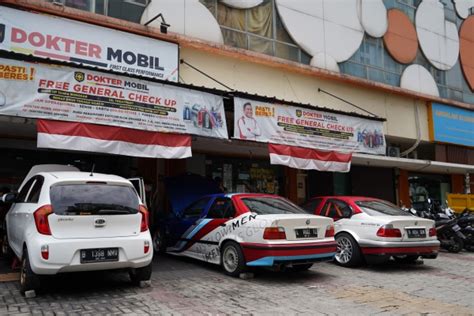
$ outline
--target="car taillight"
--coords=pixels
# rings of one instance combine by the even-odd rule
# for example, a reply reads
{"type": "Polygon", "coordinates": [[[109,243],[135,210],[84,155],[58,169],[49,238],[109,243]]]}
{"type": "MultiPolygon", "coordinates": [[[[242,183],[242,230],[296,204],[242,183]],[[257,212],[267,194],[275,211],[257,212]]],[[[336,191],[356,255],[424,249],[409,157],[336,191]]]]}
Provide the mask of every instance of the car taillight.
{"type": "Polygon", "coordinates": [[[147,209],[144,205],[140,205],[139,210],[142,215],[141,224],[141,232],[144,232],[148,230],[148,214],[149,214],[147,209]]]}
{"type": "Polygon", "coordinates": [[[285,231],[283,227],[268,227],[264,229],[263,239],[286,239],[286,236],[285,231]]]}
{"type": "Polygon", "coordinates": [[[41,246],[41,255],[43,259],[48,260],[49,258],[49,247],[48,245],[45,245],[41,246]]]}
{"type": "Polygon", "coordinates": [[[147,254],[150,248],[150,242],[148,241],[144,241],[144,253],[147,254]]]}
{"type": "Polygon", "coordinates": [[[51,231],[49,226],[48,217],[49,215],[53,213],[53,210],[51,205],[44,205],[35,211],[33,215],[34,215],[35,222],[37,229],[40,234],[47,235],[51,235],[51,231]]]}
{"type": "Polygon", "coordinates": [[[335,233],[335,229],[333,225],[329,225],[331,226],[328,226],[326,230],[325,237],[334,237],[335,233]]]}
{"type": "Polygon", "coordinates": [[[429,229],[429,237],[433,237],[437,235],[437,232],[435,227],[433,227],[429,229]]]}
{"type": "Polygon", "coordinates": [[[394,238],[397,237],[402,237],[401,231],[399,229],[393,228],[393,226],[389,224],[390,225],[381,226],[377,232],[377,236],[382,237],[394,238]]]}

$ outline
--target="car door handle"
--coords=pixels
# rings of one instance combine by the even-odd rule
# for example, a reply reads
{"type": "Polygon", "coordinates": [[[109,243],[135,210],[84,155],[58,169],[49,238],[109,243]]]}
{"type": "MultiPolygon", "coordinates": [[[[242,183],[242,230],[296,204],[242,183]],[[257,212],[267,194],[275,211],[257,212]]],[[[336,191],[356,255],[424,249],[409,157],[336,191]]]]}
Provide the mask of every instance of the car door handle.
{"type": "Polygon", "coordinates": [[[226,223],[224,223],[220,224],[221,227],[225,227],[226,225],[226,223]]]}

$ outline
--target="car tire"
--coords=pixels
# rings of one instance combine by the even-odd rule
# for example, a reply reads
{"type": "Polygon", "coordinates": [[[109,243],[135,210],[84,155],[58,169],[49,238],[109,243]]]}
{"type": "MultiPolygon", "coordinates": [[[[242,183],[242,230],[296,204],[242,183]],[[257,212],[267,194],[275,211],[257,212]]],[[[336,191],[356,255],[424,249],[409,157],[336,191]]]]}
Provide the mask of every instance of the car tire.
{"type": "Polygon", "coordinates": [[[404,256],[395,256],[393,257],[396,262],[405,264],[414,263],[418,260],[419,256],[417,255],[406,255],[404,256]]]}
{"type": "Polygon", "coordinates": [[[362,262],[362,255],[359,247],[357,243],[354,238],[350,235],[346,233],[341,233],[336,236],[337,250],[335,258],[336,263],[344,267],[354,267],[359,266],[362,262]]]}
{"type": "Polygon", "coordinates": [[[32,271],[29,258],[28,252],[26,248],[25,248],[21,262],[20,281],[20,292],[24,295],[26,291],[38,290],[40,286],[40,277],[32,271]]]}
{"type": "Polygon", "coordinates": [[[132,283],[136,285],[137,285],[142,281],[148,281],[151,279],[152,269],[152,263],[150,263],[150,264],[144,267],[138,268],[134,268],[129,271],[129,275],[132,283]]]}
{"type": "Polygon", "coordinates": [[[152,241],[153,243],[153,247],[154,253],[157,253],[162,254],[166,253],[167,244],[166,241],[165,236],[161,233],[159,229],[156,229],[153,235],[152,241]]]}
{"type": "Polygon", "coordinates": [[[447,247],[448,252],[455,253],[459,253],[464,247],[464,243],[462,239],[456,236],[452,240],[454,244],[449,246],[448,249],[447,247]]]}
{"type": "Polygon", "coordinates": [[[226,274],[234,277],[238,277],[242,273],[246,271],[246,265],[244,256],[241,248],[239,244],[232,241],[228,241],[222,246],[221,251],[221,264],[226,274]]]}
{"type": "Polygon", "coordinates": [[[311,263],[307,264],[301,264],[292,266],[292,271],[299,272],[303,272],[308,270],[314,265],[311,263]]]}

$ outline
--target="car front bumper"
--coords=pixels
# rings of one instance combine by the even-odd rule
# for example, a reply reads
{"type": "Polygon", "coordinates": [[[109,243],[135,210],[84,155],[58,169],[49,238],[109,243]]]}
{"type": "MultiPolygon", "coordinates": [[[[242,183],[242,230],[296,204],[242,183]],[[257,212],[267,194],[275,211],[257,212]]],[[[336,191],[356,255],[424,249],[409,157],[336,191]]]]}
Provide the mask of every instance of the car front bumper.
{"type": "Polygon", "coordinates": [[[336,252],[336,244],[333,240],[328,242],[305,243],[281,244],[269,244],[247,243],[241,243],[247,266],[265,266],[269,267],[282,264],[288,265],[295,264],[299,264],[333,260],[336,252]]]}
{"type": "Polygon", "coordinates": [[[435,257],[438,253],[440,247],[440,243],[438,240],[434,240],[415,242],[390,242],[382,241],[364,240],[360,240],[359,245],[363,254],[366,255],[388,255],[392,256],[411,255],[418,255],[430,257],[435,257]]]}
{"type": "Polygon", "coordinates": [[[129,268],[138,268],[146,266],[151,263],[153,256],[153,250],[151,238],[148,231],[135,236],[127,237],[99,238],[91,239],[59,239],[49,236],[40,235],[30,239],[31,242],[27,245],[31,268],[36,274],[45,275],[49,275],[66,272],[92,271],[103,270],[129,268]],[[93,263],[81,263],[80,254],[82,249],[99,249],[101,248],[118,248],[119,252],[118,261],[101,262],[93,263]],[[41,253],[41,247],[47,245],[49,249],[49,259],[43,259],[41,253]],[[146,240],[149,244],[149,249],[147,253],[144,253],[144,245],[146,240]]]}

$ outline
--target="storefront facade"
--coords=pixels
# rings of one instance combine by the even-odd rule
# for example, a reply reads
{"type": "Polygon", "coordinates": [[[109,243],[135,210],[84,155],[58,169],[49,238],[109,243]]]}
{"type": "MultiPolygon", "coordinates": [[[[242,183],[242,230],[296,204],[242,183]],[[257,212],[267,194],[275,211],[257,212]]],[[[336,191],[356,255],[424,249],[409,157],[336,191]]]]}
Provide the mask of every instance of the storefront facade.
{"type": "MultiPolygon", "coordinates": [[[[125,176],[142,175],[149,184],[150,200],[163,191],[161,178],[189,171],[220,182],[228,192],[256,192],[280,194],[300,203],[315,195],[367,195],[409,205],[423,189],[443,203],[446,192],[464,193],[471,184],[464,181],[466,173],[474,172],[474,151],[472,141],[474,98],[468,67],[463,62],[463,38],[460,25],[468,25],[474,16],[460,18],[451,3],[443,9],[448,23],[459,25],[458,46],[461,50],[453,64],[452,58],[441,60],[427,52],[422,31],[418,32],[420,44],[416,44],[415,57],[408,61],[403,59],[407,53],[391,42],[390,33],[404,18],[396,15],[402,12],[413,25],[423,25],[423,20],[416,21],[415,9],[422,5],[417,1],[380,1],[387,17],[385,28],[359,16],[357,33],[347,40],[347,47],[341,50],[346,56],[336,54],[339,43],[328,40],[322,48],[317,46],[314,39],[303,36],[304,27],[329,22],[324,18],[320,21],[301,21],[302,26],[295,26],[297,8],[286,1],[259,1],[246,6],[238,1],[196,1],[192,10],[180,2],[171,7],[161,0],[134,7],[133,17],[117,16],[109,1],[108,17],[102,16],[108,11],[89,5],[75,9],[73,4],[58,7],[45,1],[23,1],[8,0],[7,4],[17,9],[46,13],[88,23],[92,29],[99,26],[133,33],[145,41],[127,45],[144,48],[150,43],[165,43],[158,50],[165,50],[167,43],[179,50],[179,56],[152,60],[153,67],[148,74],[128,68],[108,68],[100,73],[157,83],[154,79],[166,79],[174,88],[185,84],[187,89],[196,89],[198,97],[206,93],[222,97],[228,131],[215,138],[205,131],[210,119],[203,116],[199,128],[205,132],[186,131],[192,136],[192,157],[183,159],[122,158],[115,168],[105,162],[103,171],[125,176]],[[268,145],[250,140],[237,140],[234,105],[236,98],[254,99],[263,104],[286,104],[291,107],[313,108],[330,113],[343,113],[356,119],[375,118],[383,124],[384,152],[373,155],[354,150],[350,172],[342,173],[300,170],[270,163],[268,145]],[[452,119],[456,115],[466,133],[446,139],[437,116],[441,112],[441,117],[452,119]],[[159,20],[150,24],[153,28],[141,25],[161,12],[170,26],[168,35],[161,33],[159,20]],[[167,73],[157,74],[161,68],[172,69],[167,73]],[[410,69],[424,76],[413,76],[410,69]],[[143,10],[141,20],[135,17],[143,10]],[[424,65],[421,71],[416,65],[424,65]]],[[[1,117],[15,132],[8,128],[2,129],[2,147],[16,153],[21,150],[20,139],[26,144],[29,156],[36,157],[38,152],[56,153],[58,162],[65,162],[60,153],[36,149],[35,116],[29,122],[1,117]]],[[[26,57],[3,48],[2,57],[20,62],[46,62],[40,57],[26,57]]],[[[115,156],[75,153],[80,161],[117,161],[115,156]]],[[[1,178],[14,190],[13,175],[5,173],[1,178]]],[[[79,62],[70,64],[71,69],[92,69],[79,62]]],[[[190,119],[193,104],[189,103],[189,112],[179,114],[190,119]]],[[[216,110],[218,106],[209,104],[207,108],[216,110]]],[[[116,61],[119,47],[113,50],[116,61]]],[[[423,6],[421,10],[439,10],[423,6]]],[[[69,154],[66,148],[55,149],[69,154]]],[[[343,14],[353,14],[350,8],[343,14]]],[[[331,8],[337,16],[338,8],[331,8]]],[[[141,55],[152,56],[153,51],[141,55]]],[[[368,13],[376,9],[366,8],[368,13]]],[[[335,21],[346,27],[340,20],[335,21]]]]}

